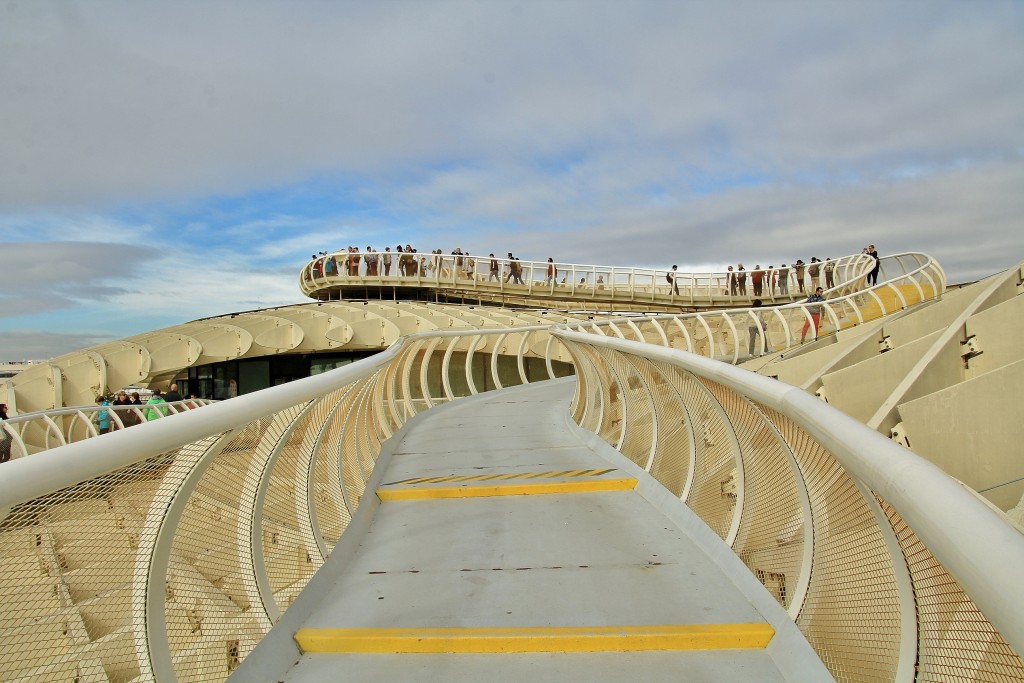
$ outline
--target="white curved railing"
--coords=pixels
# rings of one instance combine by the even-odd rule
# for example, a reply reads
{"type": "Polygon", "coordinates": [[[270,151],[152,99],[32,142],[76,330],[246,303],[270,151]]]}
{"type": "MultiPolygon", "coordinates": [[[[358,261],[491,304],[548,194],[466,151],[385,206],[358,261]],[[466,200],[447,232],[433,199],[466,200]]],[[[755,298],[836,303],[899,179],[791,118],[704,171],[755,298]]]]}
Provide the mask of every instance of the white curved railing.
{"type": "Polygon", "coordinates": [[[768,307],[723,309],[705,312],[633,316],[596,320],[583,324],[570,325],[573,329],[674,348],[730,363],[739,363],[763,354],[787,351],[801,344],[902,311],[917,304],[937,298],[945,290],[945,274],[935,260],[925,259],[908,264],[902,256],[891,257],[900,267],[889,266],[891,277],[874,286],[842,295],[836,288],[826,301],[818,303],[799,302],[768,307]]]}
{"type": "MultiPolygon", "coordinates": [[[[336,252],[310,260],[299,273],[299,286],[303,293],[314,298],[327,298],[331,291],[346,287],[427,287],[451,289],[483,295],[536,296],[585,301],[612,301],[681,306],[725,306],[747,303],[758,297],[768,304],[796,301],[805,297],[818,285],[835,294],[845,294],[865,288],[864,278],[874,266],[875,260],[865,254],[854,254],[829,261],[834,270],[830,279],[824,271],[825,263],[809,264],[800,271],[793,267],[741,272],[743,280],[734,279],[740,272],[676,272],[672,284],[665,269],[621,267],[539,261],[523,261],[486,256],[369,252],[356,253],[336,252]],[[367,267],[366,255],[393,260],[388,273],[379,259],[376,268],[367,267]],[[407,272],[399,267],[399,257],[411,257],[412,266],[407,272]],[[764,274],[760,294],[753,281],[753,271],[764,274]],[[513,264],[521,269],[522,284],[516,284],[511,271],[513,264]],[[557,269],[557,277],[548,277],[549,265],[557,269]],[[818,271],[814,277],[810,274],[812,265],[818,271]]],[[[879,280],[898,278],[934,262],[926,254],[904,253],[881,258],[879,280]]],[[[940,279],[944,287],[945,277],[942,273],[940,279]]]]}
{"type": "Polygon", "coordinates": [[[734,550],[786,608],[838,680],[1022,680],[1024,668],[1018,653],[1024,652],[1024,596],[1015,588],[1017,568],[1024,559],[1024,538],[972,492],[934,466],[803,391],[768,378],[690,354],[631,341],[560,331],[557,338],[571,348],[579,377],[573,418],[648,472],[702,517],[734,550]]]}
{"type": "Polygon", "coordinates": [[[1019,680],[1024,670],[1013,648],[1024,649],[1024,599],[1010,575],[1024,559],[1023,540],[986,506],[925,462],[803,392],[741,370],[674,350],[547,326],[476,332],[437,332],[407,337],[380,354],[333,371],[8,463],[0,480],[0,561],[16,589],[0,593],[5,645],[0,656],[0,679],[22,676],[220,680],[253,648],[329,554],[358,506],[381,444],[417,413],[464,395],[577,372],[578,388],[572,411],[577,422],[617,448],[703,517],[786,607],[838,680],[912,680],[914,665],[945,680],[1019,680]]]}
{"type": "Polygon", "coordinates": [[[157,407],[143,404],[139,405],[77,406],[28,413],[12,416],[0,423],[0,441],[6,440],[9,444],[9,458],[14,459],[36,452],[99,436],[99,414],[106,411],[113,431],[123,429],[154,419],[205,406],[216,402],[208,399],[187,399],[175,402],[165,402],[157,407]]]}

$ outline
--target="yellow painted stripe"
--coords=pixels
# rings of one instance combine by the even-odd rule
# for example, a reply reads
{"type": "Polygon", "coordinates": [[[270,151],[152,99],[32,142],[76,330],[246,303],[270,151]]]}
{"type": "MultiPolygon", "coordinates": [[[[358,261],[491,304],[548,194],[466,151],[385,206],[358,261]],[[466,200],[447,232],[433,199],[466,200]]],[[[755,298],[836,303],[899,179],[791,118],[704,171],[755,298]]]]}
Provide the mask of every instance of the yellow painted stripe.
{"type": "Polygon", "coordinates": [[[532,472],[518,472],[495,474],[459,475],[412,478],[388,483],[387,486],[406,484],[482,481],[493,480],[524,479],[599,476],[615,471],[616,468],[602,469],[532,472]]]}
{"type": "Polygon", "coordinates": [[[773,628],[766,623],[738,623],[600,627],[447,628],[302,628],[293,636],[304,653],[518,653],[541,652],[619,652],[632,651],[739,649],[764,648],[775,634],[773,628]]]}
{"type": "Polygon", "coordinates": [[[377,494],[381,501],[411,500],[528,495],[632,490],[638,482],[635,478],[618,478],[616,479],[598,479],[508,484],[498,484],[454,486],[404,487],[385,487],[377,489],[377,494]]]}

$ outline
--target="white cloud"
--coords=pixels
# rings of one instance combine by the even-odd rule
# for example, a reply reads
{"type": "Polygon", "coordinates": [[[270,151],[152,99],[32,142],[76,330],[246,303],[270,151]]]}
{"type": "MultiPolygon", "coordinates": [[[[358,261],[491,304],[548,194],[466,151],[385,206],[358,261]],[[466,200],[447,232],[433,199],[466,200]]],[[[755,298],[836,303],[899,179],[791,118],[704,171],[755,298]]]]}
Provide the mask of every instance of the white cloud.
{"type": "Polygon", "coordinates": [[[0,242],[55,242],[50,255],[38,257],[5,243],[8,320],[76,306],[113,304],[120,313],[164,315],[168,324],[203,315],[299,299],[294,276],[310,253],[351,244],[413,243],[422,250],[437,247],[619,265],[698,264],[837,256],[874,241],[885,252],[922,249],[938,256],[953,279],[975,278],[1024,259],[1021,224],[1024,156],[1024,7],[1020,3],[582,2],[481,3],[468,1],[361,3],[168,3],[143,0],[130,3],[7,3],[0,31],[0,242]],[[249,212],[223,216],[212,197],[248,198],[311,179],[348,197],[318,215],[262,203],[249,212]],[[72,253],[70,242],[110,244],[41,274],[42,262],[72,253]],[[153,278],[174,286],[166,292],[149,291],[153,278]],[[121,249],[132,244],[149,246],[145,256],[121,249]]]}

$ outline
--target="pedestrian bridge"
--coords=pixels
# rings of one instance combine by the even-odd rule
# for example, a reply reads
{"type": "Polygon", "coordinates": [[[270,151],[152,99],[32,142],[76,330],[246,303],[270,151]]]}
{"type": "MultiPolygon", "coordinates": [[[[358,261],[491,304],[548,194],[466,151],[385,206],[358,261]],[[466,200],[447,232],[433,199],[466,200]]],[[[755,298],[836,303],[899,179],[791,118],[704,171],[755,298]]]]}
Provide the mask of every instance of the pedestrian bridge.
{"type": "Polygon", "coordinates": [[[0,560],[4,569],[0,679],[26,681],[224,680],[316,680],[343,672],[355,679],[523,676],[620,680],[626,675],[655,678],[871,681],[1024,680],[1024,598],[1018,586],[1024,539],[1000,514],[939,469],[800,389],[695,354],[564,325],[424,333],[404,337],[382,353],[330,372],[0,465],[0,560]],[[529,383],[526,356],[543,358],[545,381],[529,383]]]}

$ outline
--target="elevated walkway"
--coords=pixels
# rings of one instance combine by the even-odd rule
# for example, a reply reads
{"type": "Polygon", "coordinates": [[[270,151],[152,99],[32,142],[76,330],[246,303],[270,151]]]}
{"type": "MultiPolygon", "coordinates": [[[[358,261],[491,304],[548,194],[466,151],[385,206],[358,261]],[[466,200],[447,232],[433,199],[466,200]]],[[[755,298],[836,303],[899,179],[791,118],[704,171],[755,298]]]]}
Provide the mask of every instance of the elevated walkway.
{"type": "Polygon", "coordinates": [[[421,414],[386,443],[354,521],[326,563],[270,633],[244,661],[231,680],[323,681],[344,673],[346,680],[594,680],[832,680],[830,675],[787,614],[730,549],[697,516],[633,463],[573,423],[568,412],[575,384],[572,379],[545,382],[468,398],[421,414]]]}

